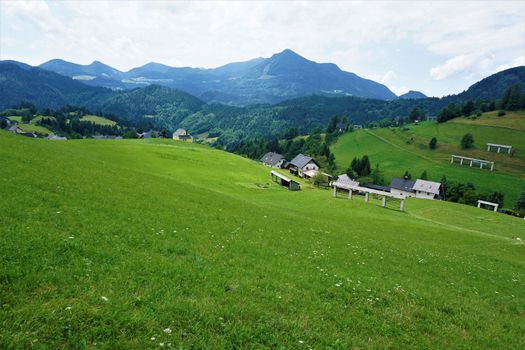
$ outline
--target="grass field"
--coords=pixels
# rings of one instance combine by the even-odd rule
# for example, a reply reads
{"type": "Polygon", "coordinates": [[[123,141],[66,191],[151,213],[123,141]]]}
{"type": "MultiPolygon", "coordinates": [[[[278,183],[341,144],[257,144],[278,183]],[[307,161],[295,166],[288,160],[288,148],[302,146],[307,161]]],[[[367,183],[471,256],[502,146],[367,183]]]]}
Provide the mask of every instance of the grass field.
{"type": "Polygon", "coordinates": [[[52,131],[45,127],[38,125],[33,124],[35,123],[19,123],[18,126],[22,131],[27,132],[35,132],[44,135],[48,135],[53,133],[52,131]]]}
{"type": "Polygon", "coordinates": [[[416,178],[426,169],[430,179],[438,181],[445,175],[450,180],[474,183],[481,192],[502,191],[505,195],[505,206],[512,207],[520,192],[525,191],[525,131],[518,127],[511,129],[509,125],[525,125],[525,117],[519,112],[496,120],[507,127],[496,126],[496,121],[492,121],[492,114],[473,120],[459,119],[440,124],[433,122],[425,122],[418,125],[408,125],[409,130],[403,131],[398,128],[386,128],[367,130],[359,130],[343,135],[332,148],[338,164],[348,166],[354,157],[368,154],[372,164],[378,163],[388,181],[393,177],[401,177],[407,169],[416,178]],[[450,154],[455,154],[495,161],[495,172],[450,163],[450,154]],[[490,143],[510,144],[516,149],[513,156],[486,151],[485,144],[490,143]],[[472,133],[475,141],[475,148],[470,150],[462,150],[459,145],[462,137],[467,132],[472,133]],[[438,146],[436,150],[429,150],[428,143],[432,137],[438,138],[438,146]],[[508,116],[511,122],[503,122],[508,116]],[[487,127],[486,123],[494,123],[487,127]]]}
{"type": "Polygon", "coordinates": [[[116,122],[106,118],[94,115],[87,115],[80,118],[81,121],[88,121],[96,124],[103,125],[108,125],[112,126],[117,124],[116,122]]]}
{"type": "Polygon", "coordinates": [[[524,240],[525,220],[453,203],[411,199],[406,202],[407,212],[379,207],[377,200],[367,204],[361,199],[332,198],[330,191],[315,189],[303,183],[303,191],[291,192],[269,182],[269,169],[243,158],[200,145],[158,139],[138,140],[71,140],[60,143],[20,137],[0,130],[0,221],[0,348],[61,349],[65,348],[140,349],[154,348],[199,349],[311,349],[393,348],[398,349],[520,349],[524,347],[525,277],[524,240]]]}

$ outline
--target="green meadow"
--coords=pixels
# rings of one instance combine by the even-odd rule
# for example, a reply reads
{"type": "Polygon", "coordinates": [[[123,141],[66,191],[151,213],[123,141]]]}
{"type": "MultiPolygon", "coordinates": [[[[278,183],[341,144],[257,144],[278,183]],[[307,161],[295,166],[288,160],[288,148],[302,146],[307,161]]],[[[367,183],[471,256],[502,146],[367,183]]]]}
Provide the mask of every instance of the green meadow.
{"type": "Polygon", "coordinates": [[[512,208],[519,194],[525,190],[525,113],[517,112],[499,118],[493,113],[487,113],[477,119],[465,118],[458,118],[445,123],[427,122],[407,125],[408,131],[397,128],[384,128],[365,130],[358,130],[341,136],[332,149],[340,166],[347,167],[355,156],[369,155],[372,165],[378,164],[388,182],[393,177],[402,177],[407,169],[416,179],[426,169],[430,180],[439,181],[444,174],[449,180],[474,183],[477,189],[484,193],[499,191],[505,193],[505,206],[512,208]],[[450,154],[495,161],[495,170],[480,169],[474,165],[471,169],[468,165],[450,164],[450,154]],[[487,143],[512,145],[515,149],[512,156],[485,151],[487,143]],[[468,131],[472,134],[475,142],[473,149],[461,150],[460,140],[468,131]],[[432,137],[437,137],[438,145],[435,150],[429,149],[428,144],[432,137]]]}
{"type": "MultiPolygon", "coordinates": [[[[525,220],[454,203],[408,199],[405,212],[397,211],[398,202],[381,209],[378,199],[366,204],[360,195],[349,201],[343,193],[333,199],[331,191],[318,189],[302,182],[302,191],[291,192],[270,182],[270,169],[244,158],[201,145],[158,139],[136,140],[71,140],[60,142],[27,138],[0,131],[0,348],[5,349],[159,349],[267,349],[522,349],[525,344],[525,267],[525,220]]],[[[341,144],[352,138],[364,143],[373,135],[357,131],[341,138],[341,144]]]]}
{"type": "Polygon", "coordinates": [[[81,121],[88,121],[96,124],[103,125],[107,125],[112,126],[117,124],[116,122],[111,120],[104,117],[93,115],[85,115],[80,118],[81,121]]]}

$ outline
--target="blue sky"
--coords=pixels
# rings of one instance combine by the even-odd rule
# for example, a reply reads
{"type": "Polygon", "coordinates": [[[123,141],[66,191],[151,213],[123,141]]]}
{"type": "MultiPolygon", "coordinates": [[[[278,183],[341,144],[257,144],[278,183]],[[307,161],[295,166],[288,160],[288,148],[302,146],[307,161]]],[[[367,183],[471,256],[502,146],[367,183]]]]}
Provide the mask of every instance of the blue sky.
{"type": "Polygon", "coordinates": [[[97,59],[123,71],[153,61],[175,66],[214,67],[231,62],[269,56],[288,47],[309,59],[320,62],[333,62],[343,69],[385,84],[398,95],[412,89],[434,97],[460,92],[475,82],[502,69],[525,64],[525,1],[425,1],[413,2],[391,1],[387,2],[327,1],[200,2],[80,1],[2,1],[0,5],[0,59],[13,59],[36,65],[53,58],[60,58],[85,65],[97,59]]]}

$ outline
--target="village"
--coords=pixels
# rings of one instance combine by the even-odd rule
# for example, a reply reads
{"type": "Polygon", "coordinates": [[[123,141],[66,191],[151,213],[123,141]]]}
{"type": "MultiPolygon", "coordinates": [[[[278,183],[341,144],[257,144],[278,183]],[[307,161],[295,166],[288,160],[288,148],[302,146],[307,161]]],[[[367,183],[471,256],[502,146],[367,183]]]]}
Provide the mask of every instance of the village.
{"type": "MultiPolygon", "coordinates": [[[[336,176],[323,172],[315,159],[307,155],[299,154],[289,161],[281,154],[274,152],[268,152],[259,160],[263,165],[277,169],[288,170],[291,175],[309,182],[319,176],[326,179],[327,187],[333,188],[333,197],[335,198],[342,193],[350,200],[356,195],[364,195],[364,202],[369,202],[371,196],[380,199],[382,208],[387,206],[387,200],[399,204],[399,210],[404,211],[406,198],[414,198],[432,200],[443,200],[443,188],[441,183],[424,179],[413,180],[406,178],[392,178],[388,186],[368,182],[361,184],[346,174],[336,176]]],[[[301,183],[275,170],[270,170],[271,180],[291,191],[301,190],[301,183]]],[[[481,169],[486,165],[492,172],[494,168],[494,162],[455,155],[451,155],[451,165],[457,158],[462,166],[465,159],[471,167],[475,164],[481,169]]],[[[497,213],[499,204],[481,199],[477,199],[477,208],[488,208],[497,213]]],[[[512,146],[508,145],[487,144],[487,152],[496,147],[498,154],[502,149],[510,154],[512,146]]]]}

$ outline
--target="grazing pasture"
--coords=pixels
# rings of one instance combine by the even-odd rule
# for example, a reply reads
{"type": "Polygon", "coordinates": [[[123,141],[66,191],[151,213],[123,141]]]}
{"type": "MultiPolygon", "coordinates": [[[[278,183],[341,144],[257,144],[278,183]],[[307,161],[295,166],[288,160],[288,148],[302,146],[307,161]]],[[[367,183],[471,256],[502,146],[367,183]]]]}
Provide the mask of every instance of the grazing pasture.
{"type": "Polygon", "coordinates": [[[332,149],[339,166],[347,167],[353,158],[368,155],[372,164],[379,163],[381,169],[388,180],[393,177],[402,177],[406,169],[416,178],[426,169],[430,180],[439,181],[444,174],[450,180],[474,183],[479,191],[486,192],[502,191],[505,195],[505,207],[512,207],[519,194],[525,190],[525,131],[518,127],[510,128],[510,125],[525,125],[525,116],[520,112],[507,114],[497,120],[507,127],[496,126],[496,121],[487,121],[493,119],[492,114],[488,113],[477,119],[458,118],[445,123],[427,122],[407,125],[405,129],[397,128],[383,128],[367,130],[358,130],[341,136],[332,149]],[[474,158],[490,160],[495,162],[495,168],[493,172],[466,165],[450,164],[451,153],[474,158]],[[486,143],[499,143],[512,145],[516,151],[512,156],[486,151],[486,143]],[[462,136],[470,131],[474,138],[474,149],[461,150],[460,143],[462,136]],[[433,151],[427,145],[433,136],[438,140],[437,148],[433,151]],[[513,122],[502,122],[507,117],[512,118],[513,122]],[[488,126],[487,122],[495,125],[488,126]]]}
{"type": "Polygon", "coordinates": [[[88,121],[96,124],[103,125],[107,125],[112,126],[117,124],[115,121],[108,119],[104,117],[93,115],[85,115],[80,118],[81,121],[88,121]]]}
{"type": "MultiPolygon", "coordinates": [[[[361,196],[332,198],[331,191],[317,189],[301,181],[302,191],[289,191],[271,182],[269,169],[250,160],[201,145],[158,139],[132,140],[70,140],[63,142],[24,138],[0,130],[0,348],[77,348],[276,349],[428,348],[467,349],[523,349],[525,301],[525,220],[454,203],[408,199],[405,212],[380,207],[377,199],[365,204],[361,196]]],[[[361,132],[342,137],[356,137],[354,143],[372,135],[361,132]]]]}

